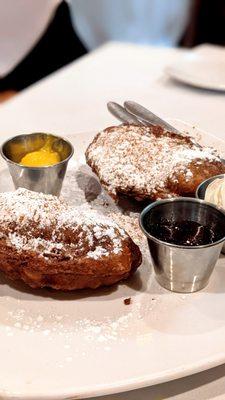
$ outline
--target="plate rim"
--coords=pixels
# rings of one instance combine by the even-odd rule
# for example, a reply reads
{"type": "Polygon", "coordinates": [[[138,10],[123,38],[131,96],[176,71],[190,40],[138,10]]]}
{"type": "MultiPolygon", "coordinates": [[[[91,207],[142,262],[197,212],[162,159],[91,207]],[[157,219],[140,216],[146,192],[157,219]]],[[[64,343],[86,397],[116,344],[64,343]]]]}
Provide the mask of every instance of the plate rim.
{"type": "Polygon", "coordinates": [[[156,374],[150,379],[148,374],[140,379],[140,377],[129,379],[122,381],[117,381],[113,384],[97,384],[95,388],[86,386],[81,388],[78,392],[75,388],[60,394],[57,392],[47,395],[43,392],[36,393],[35,395],[24,394],[9,392],[9,397],[5,391],[0,391],[0,395],[3,399],[10,400],[67,400],[84,399],[103,396],[127,392],[153,386],[155,385],[164,383],[183,378],[200,373],[221,365],[225,363],[225,350],[223,355],[218,354],[218,358],[210,357],[202,360],[205,362],[200,362],[194,369],[191,363],[185,370],[181,367],[174,369],[174,375],[173,377],[169,371],[165,381],[165,375],[156,374]],[[203,366],[207,363],[206,367],[203,366]]]}

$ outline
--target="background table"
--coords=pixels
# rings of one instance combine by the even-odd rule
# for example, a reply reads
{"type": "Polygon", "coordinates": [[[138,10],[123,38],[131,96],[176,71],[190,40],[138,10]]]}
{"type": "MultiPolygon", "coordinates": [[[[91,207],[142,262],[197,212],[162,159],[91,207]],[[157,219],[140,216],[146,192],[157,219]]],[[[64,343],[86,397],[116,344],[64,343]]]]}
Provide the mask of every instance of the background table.
{"type": "MultiPolygon", "coordinates": [[[[101,129],[117,122],[106,110],[106,102],[111,100],[123,103],[124,100],[136,100],[164,118],[175,118],[183,120],[225,139],[225,94],[190,88],[168,79],[164,72],[165,65],[176,60],[182,50],[145,47],[141,47],[125,44],[112,43],[106,45],[48,77],[24,91],[8,102],[0,105],[0,136],[1,142],[12,135],[36,131],[51,132],[62,135],[66,135],[101,129]]],[[[206,400],[210,399],[217,400],[225,399],[225,365],[204,372],[171,382],[140,390],[122,394],[99,398],[99,400],[160,400],[164,399],[177,400],[206,400]]]]}

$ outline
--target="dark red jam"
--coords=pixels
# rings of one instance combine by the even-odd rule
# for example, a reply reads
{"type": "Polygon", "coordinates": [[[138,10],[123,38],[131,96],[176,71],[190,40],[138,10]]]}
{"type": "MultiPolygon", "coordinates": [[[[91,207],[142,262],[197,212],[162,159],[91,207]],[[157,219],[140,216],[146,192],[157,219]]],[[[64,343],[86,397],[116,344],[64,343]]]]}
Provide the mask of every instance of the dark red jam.
{"type": "Polygon", "coordinates": [[[149,223],[147,228],[149,233],[153,236],[160,240],[173,244],[187,246],[198,246],[213,243],[221,239],[223,236],[220,231],[216,231],[209,226],[205,226],[198,223],[194,221],[190,221],[184,220],[185,221],[176,222],[168,220],[162,220],[158,223],[150,224],[149,223]]]}

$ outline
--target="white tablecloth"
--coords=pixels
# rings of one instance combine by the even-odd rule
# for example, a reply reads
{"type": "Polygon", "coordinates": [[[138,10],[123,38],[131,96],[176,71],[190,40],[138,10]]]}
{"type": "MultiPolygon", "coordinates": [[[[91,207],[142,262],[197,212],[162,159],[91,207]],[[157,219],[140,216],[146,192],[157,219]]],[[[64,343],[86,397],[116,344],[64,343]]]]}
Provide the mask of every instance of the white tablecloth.
{"type": "MultiPolygon", "coordinates": [[[[225,94],[198,90],[183,86],[168,79],[163,72],[166,65],[176,59],[182,50],[162,49],[113,43],[107,45],[64,68],[31,87],[0,107],[0,137],[2,141],[7,137],[21,133],[39,131],[52,132],[63,135],[101,129],[117,122],[106,110],[106,101],[113,100],[121,103],[125,100],[136,100],[164,118],[171,117],[186,121],[220,137],[225,137],[225,94]]],[[[225,399],[225,365],[202,373],[167,383],[129,393],[104,397],[104,400],[160,400],[164,399],[183,400],[220,400],[225,399]]]]}

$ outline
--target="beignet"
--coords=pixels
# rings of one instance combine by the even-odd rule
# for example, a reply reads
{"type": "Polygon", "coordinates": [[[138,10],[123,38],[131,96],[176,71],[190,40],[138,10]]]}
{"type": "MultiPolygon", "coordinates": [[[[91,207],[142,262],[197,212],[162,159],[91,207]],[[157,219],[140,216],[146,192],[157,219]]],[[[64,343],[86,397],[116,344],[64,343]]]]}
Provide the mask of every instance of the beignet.
{"type": "Polygon", "coordinates": [[[111,285],[128,277],[141,263],[141,254],[138,247],[125,232],[112,220],[89,208],[80,206],[76,208],[69,206],[63,201],[54,196],[29,191],[25,189],[19,189],[14,192],[0,193],[0,268],[9,278],[22,280],[33,288],[49,287],[62,290],[71,290],[85,288],[96,288],[103,285],[111,285]]]}
{"type": "Polygon", "coordinates": [[[192,138],[188,136],[167,131],[159,126],[140,126],[129,124],[110,127],[97,134],[93,141],[86,150],[86,159],[88,164],[99,178],[101,183],[111,196],[117,199],[120,194],[133,197],[138,200],[153,200],[177,196],[193,196],[198,185],[204,180],[212,176],[225,172],[225,166],[214,149],[207,147],[201,146],[192,138]]]}

